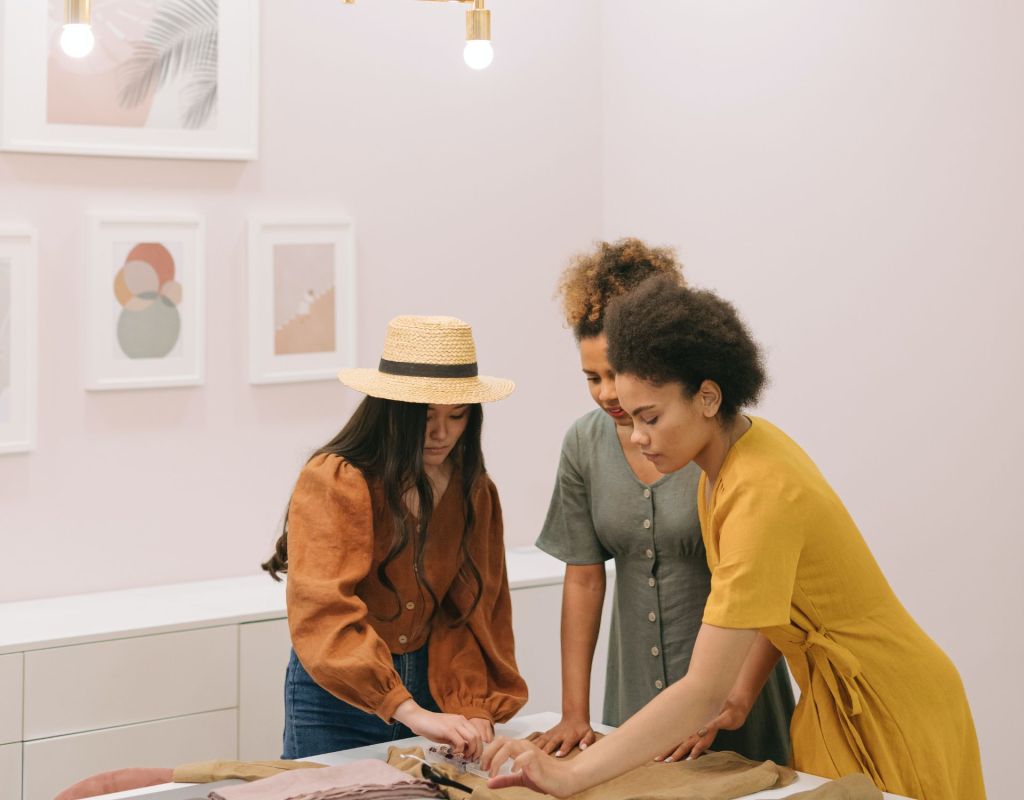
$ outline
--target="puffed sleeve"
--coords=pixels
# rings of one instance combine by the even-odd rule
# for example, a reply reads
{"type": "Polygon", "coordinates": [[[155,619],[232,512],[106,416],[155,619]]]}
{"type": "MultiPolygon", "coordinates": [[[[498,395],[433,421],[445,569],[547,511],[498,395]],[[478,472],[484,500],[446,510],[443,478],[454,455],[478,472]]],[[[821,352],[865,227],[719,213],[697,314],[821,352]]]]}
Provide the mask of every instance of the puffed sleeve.
{"type": "Polygon", "coordinates": [[[599,540],[594,527],[588,487],[579,464],[579,432],[575,424],[567,433],[563,441],[559,465],[547,515],[540,535],[536,542],[537,547],[569,565],[586,565],[603,563],[612,557],[599,540]]]}
{"type": "Polygon", "coordinates": [[[711,589],[703,617],[705,623],[721,627],[754,629],[785,625],[790,622],[792,598],[807,525],[805,506],[801,498],[770,484],[758,486],[740,484],[732,490],[724,493],[715,509],[713,523],[718,533],[719,563],[712,568],[711,589]]]}
{"type": "Polygon", "coordinates": [[[443,711],[500,723],[509,720],[527,701],[527,687],[516,666],[512,624],[511,601],[506,570],[501,507],[496,488],[489,478],[484,478],[484,485],[477,490],[474,502],[476,517],[475,527],[471,534],[470,552],[482,579],[483,587],[479,602],[466,623],[453,628],[450,623],[471,606],[475,582],[456,578],[444,599],[441,611],[435,619],[430,642],[429,658],[431,665],[445,665],[440,669],[430,669],[431,691],[443,711]]]}
{"type": "Polygon", "coordinates": [[[367,621],[367,606],[356,594],[357,585],[370,571],[373,555],[373,520],[369,489],[360,471],[336,455],[320,455],[309,462],[300,474],[289,507],[288,542],[287,612],[293,647],[300,662],[316,683],[343,701],[390,722],[396,707],[411,697],[394,668],[389,648],[367,621]]]}

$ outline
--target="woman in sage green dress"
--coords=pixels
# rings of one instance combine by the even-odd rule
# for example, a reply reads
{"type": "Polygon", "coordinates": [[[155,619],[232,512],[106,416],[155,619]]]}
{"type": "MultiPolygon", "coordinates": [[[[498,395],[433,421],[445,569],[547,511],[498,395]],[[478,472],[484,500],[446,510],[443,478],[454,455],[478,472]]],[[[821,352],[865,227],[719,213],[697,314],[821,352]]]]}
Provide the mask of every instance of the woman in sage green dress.
{"type": "MultiPolygon", "coordinates": [[[[615,596],[610,633],[603,723],[617,727],[669,685],[685,675],[710,589],[710,575],[697,514],[696,491],[700,470],[694,463],[666,476],[658,472],[629,440],[633,423],[619,406],[603,330],[604,311],[609,301],[656,273],[683,280],[672,250],[649,248],[635,238],[612,243],[601,243],[595,252],[579,256],[563,275],[560,287],[566,319],[578,341],[583,372],[598,408],[576,420],[565,437],[549,511],[537,546],[567,564],[562,607],[562,720],[536,741],[547,753],[566,754],[577,744],[584,749],[594,740],[589,713],[589,681],[605,592],[605,561],[615,558],[615,596]]],[[[740,730],[719,732],[714,749],[736,751],[750,758],[787,763],[790,756],[789,725],[795,702],[786,666],[780,662],[740,730]]],[[[681,747],[664,755],[666,762],[687,755],[681,747]]],[[[680,730],[680,743],[694,732],[680,730]]]]}

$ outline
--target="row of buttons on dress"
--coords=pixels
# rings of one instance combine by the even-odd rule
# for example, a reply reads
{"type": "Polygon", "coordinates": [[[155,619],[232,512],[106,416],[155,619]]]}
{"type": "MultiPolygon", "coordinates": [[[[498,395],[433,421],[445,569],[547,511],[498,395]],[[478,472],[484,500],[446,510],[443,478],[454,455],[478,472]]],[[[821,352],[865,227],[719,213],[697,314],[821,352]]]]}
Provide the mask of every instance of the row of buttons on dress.
{"type": "MultiPolygon", "coordinates": [[[[647,559],[653,559],[655,554],[653,548],[649,547],[645,549],[644,554],[647,559]]],[[[648,621],[654,624],[657,620],[657,615],[655,611],[648,612],[648,621]]],[[[660,654],[659,646],[655,645],[651,647],[651,653],[652,657],[658,657],[660,654]]],[[[652,522],[650,518],[645,518],[642,524],[644,529],[649,530],[652,526],[652,522]]],[[[664,683],[660,678],[654,681],[655,689],[660,690],[664,687],[664,683]]],[[[657,580],[652,576],[648,578],[648,585],[652,588],[656,587],[657,580]]],[[[649,499],[652,493],[650,488],[644,488],[643,495],[645,499],[649,499]]]]}

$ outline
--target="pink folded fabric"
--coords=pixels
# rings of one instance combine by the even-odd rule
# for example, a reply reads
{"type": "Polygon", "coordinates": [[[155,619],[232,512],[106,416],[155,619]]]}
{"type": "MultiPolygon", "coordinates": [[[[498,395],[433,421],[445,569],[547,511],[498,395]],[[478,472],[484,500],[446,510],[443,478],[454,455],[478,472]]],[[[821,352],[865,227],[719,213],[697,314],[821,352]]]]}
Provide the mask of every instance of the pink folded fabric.
{"type": "Polygon", "coordinates": [[[366,759],[338,766],[282,773],[247,784],[226,787],[210,792],[209,800],[411,800],[415,798],[438,798],[443,796],[432,783],[419,779],[377,760],[366,759]]]}

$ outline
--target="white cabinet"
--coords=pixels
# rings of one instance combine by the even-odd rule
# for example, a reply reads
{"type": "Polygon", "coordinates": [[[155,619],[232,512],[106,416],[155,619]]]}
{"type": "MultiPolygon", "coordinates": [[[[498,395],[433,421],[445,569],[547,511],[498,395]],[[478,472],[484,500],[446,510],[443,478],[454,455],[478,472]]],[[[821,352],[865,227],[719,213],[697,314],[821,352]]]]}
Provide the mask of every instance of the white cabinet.
{"type": "Polygon", "coordinates": [[[22,743],[0,745],[0,797],[4,800],[17,800],[21,795],[22,781],[21,777],[22,759],[22,743]]]}
{"type": "Polygon", "coordinates": [[[232,759],[237,758],[237,714],[232,709],[52,738],[26,742],[24,746],[23,800],[51,800],[58,792],[84,778],[97,773],[129,766],[173,767],[181,763],[219,758],[232,759]]]}
{"type": "MultiPolygon", "coordinates": [[[[174,766],[182,762],[220,758],[272,759],[280,756],[284,715],[283,683],[290,646],[283,587],[262,575],[0,605],[0,800],[50,800],[60,790],[92,774],[128,766],[174,766]]],[[[526,711],[560,709],[559,624],[563,565],[533,548],[510,549],[508,563],[518,661],[532,693],[526,711]]],[[[606,655],[602,639],[595,657],[594,707],[600,710],[606,655]]]]}
{"type": "Polygon", "coordinates": [[[285,672],[291,647],[290,636],[286,618],[262,622],[242,624],[239,628],[240,673],[239,680],[239,758],[243,760],[266,760],[279,758],[282,751],[282,737],[284,721],[283,697],[285,672]]]}
{"type": "Polygon", "coordinates": [[[25,655],[25,711],[24,740],[31,740],[237,706],[238,653],[236,625],[33,651],[25,655]]]}
{"type": "Polygon", "coordinates": [[[0,745],[22,741],[23,675],[23,655],[19,653],[0,656],[0,745]]]}

